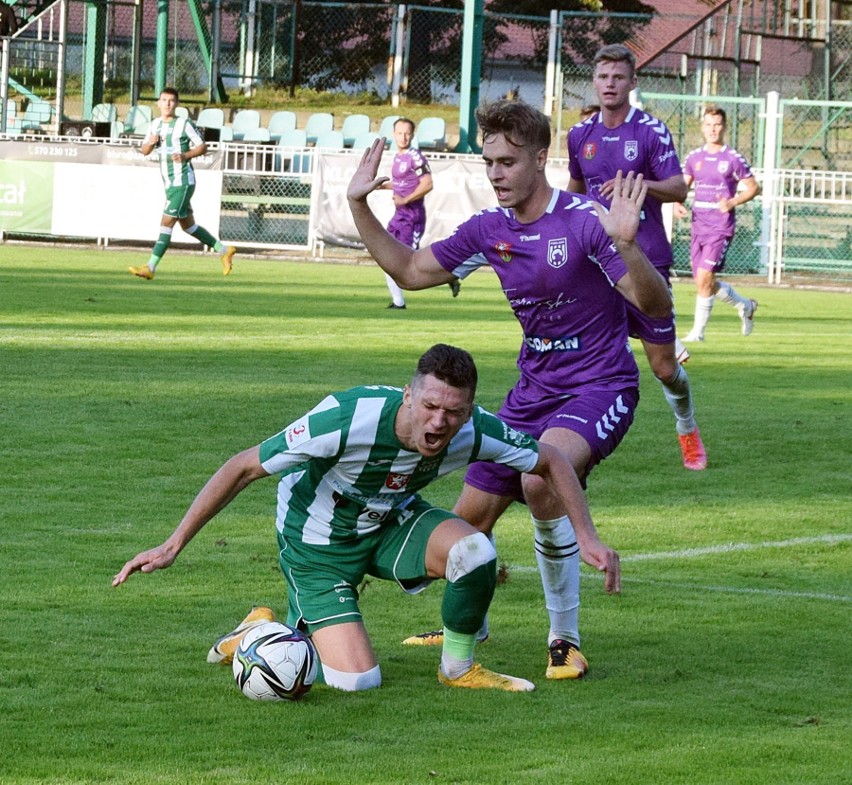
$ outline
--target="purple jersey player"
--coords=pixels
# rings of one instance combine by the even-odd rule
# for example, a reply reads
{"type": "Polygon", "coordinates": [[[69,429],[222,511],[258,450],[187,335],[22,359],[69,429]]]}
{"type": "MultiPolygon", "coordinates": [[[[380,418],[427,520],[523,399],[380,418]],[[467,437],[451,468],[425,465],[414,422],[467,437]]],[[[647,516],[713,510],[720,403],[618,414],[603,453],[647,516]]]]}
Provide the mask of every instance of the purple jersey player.
{"type": "MultiPolygon", "coordinates": [[[[663,122],[630,104],[630,94],[637,84],[635,58],[630,50],[621,45],[608,45],[596,53],[593,82],[601,108],[600,112],[571,128],[568,137],[570,191],[587,194],[604,205],[609,205],[615,176],[618,170],[643,174],[648,190],[637,239],[650,260],[667,281],[672,260],[672,251],[662,218],[662,202],[680,202],[685,198],[687,188],[669,130],[663,122]]],[[[664,394],[674,413],[684,466],[692,470],[703,470],[707,464],[706,454],[695,419],[689,379],[681,364],[688,359],[688,353],[676,340],[673,311],[664,318],[652,318],[628,304],[628,328],[631,336],[641,339],[651,369],[662,385],[664,394]]]]}
{"type": "MultiPolygon", "coordinates": [[[[684,169],[687,184],[694,186],[692,213],[691,264],[697,291],[693,326],[684,342],[702,341],[716,297],[736,308],[742,323],[742,335],[747,336],[752,333],[757,301],[740,295],[726,282],[717,280],[717,274],[723,271],[727,251],[735,229],[735,208],[755,198],[761,191],[747,161],[737,151],[725,145],[726,114],[722,108],[710,106],[705,109],[702,124],[702,131],[705,141],[704,146],[689,153],[686,159],[684,169]]],[[[685,217],[688,211],[681,205],[676,205],[677,217],[685,217]]]]}
{"type": "MultiPolygon", "coordinates": [[[[588,198],[553,189],[544,172],[551,140],[549,118],[521,101],[501,101],[478,108],[477,119],[483,135],[483,159],[499,206],[479,213],[460,226],[450,238],[413,252],[393,240],[382,228],[367,204],[367,195],[383,182],[376,174],[381,155],[379,142],[366,152],[348,190],[350,208],[361,236],[376,262],[409,290],[437,286],[487,265],[495,271],[525,334],[518,362],[520,377],[501,408],[503,419],[565,452],[580,479],[619,444],[631,422],[638,399],[638,372],[628,344],[625,316],[625,299],[649,315],[661,318],[671,310],[671,299],[665,283],[636,242],[640,210],[647,191],[641,177],[617,177],[611,191],[610,213],[588,198]]],[[[513,501],[523,498],[529,506],[535,529],[536,551],[550,617],[547,677],[553,679],[580,678],[589,667],[578,645],[579,561],[587,547],[548,486],[527,474],[520,480],[480,463],[470,468],[454,512],[489,534],[498,518],[513,501]]],[[[441,643],[445,636],[439,631],[409,638],[410,643],[441,643]]]]}
{"type": "MultiPolygon", "coordinates": [[[[433,180],[429,164],[420,150],[412,146],[415,128],[414,122],[406,118],[399,118],[394,122],[393,131],[397,151],[392,162],[391,178],[381,187],[392,190],[395,212],[387,227],[388,233],[408,247],[416,250],[420,245],[426,226],[425,196],[433,189],[433,180]]],[[[407,308],[402,290],[390,275],[385,274],[385,278],[392,300],[388,308],[399,310],[407,308]]],[[[457,298],[460,288],[459,280],[454,278],[450,285],[453,296],[457,298]]]]}

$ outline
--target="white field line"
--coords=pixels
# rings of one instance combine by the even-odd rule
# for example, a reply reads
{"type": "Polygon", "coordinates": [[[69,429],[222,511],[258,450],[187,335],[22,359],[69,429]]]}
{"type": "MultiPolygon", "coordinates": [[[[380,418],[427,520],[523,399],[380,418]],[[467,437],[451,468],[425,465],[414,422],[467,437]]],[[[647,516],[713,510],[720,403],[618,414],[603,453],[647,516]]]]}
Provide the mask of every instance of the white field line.
{"type": "MultiPolygon", "coordinates": [[[[852,540],[852,534],[840,534],[798,538],[782,541],[755,543],[733,543],[674,551],[656,552],[623,556],[620,562],[625,563],[663,559],[675,560],[733,552],[816,544],[831,544],[852,540]]],[[[799,592],[769,589],[731,587],[696,584],[673,583],[668,581],[637,578],[622,575],[622,583],[629,583],[670,586],[676,588],[737,594],[753,594],[780,597],[826,600],[836,602],[852,602],[852,596],[809,592],[799,592]]],[[[522,573],[529,572],[538,572],[538,568],[524,565],[510,566],[510,570],[522,573]]],[[[593,578],[602,580],[603,576],[598,573],[585,571],[582,578],[593,578]]]]}

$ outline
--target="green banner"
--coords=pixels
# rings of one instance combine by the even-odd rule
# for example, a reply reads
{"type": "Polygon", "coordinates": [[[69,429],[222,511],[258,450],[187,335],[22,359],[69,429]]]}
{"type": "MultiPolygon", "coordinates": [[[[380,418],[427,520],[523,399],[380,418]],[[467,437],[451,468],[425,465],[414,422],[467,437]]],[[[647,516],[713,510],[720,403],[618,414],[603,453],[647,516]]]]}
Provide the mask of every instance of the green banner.
{"type": "Polygon", "coordinates": [[[0,230],[46,234],[50,234],[52,222],[54,163],[19,161],[0,161],[0,230]]]}

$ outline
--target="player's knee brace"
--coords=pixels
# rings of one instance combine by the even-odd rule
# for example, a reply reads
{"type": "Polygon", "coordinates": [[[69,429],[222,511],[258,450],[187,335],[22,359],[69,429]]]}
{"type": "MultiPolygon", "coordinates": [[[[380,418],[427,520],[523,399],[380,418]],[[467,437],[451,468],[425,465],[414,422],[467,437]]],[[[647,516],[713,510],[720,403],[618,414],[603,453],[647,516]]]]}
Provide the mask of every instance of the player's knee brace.
{"type": "Polygon", "coordinates": [[[381,673],[379,664],[365,672],[353,673],[338,671],[324,664],[322,667],[324,680],[327,685],[345,691],[360,691],[375,688],[381,686],[381,673]]]}
{"type": "Polygon", "coordinates": [[[482,566],[496,560],[497,554],[493,544],[483,532],[477,532],[466,536],[457,541],[449,550],[445,574],[448,582],[455,582],[482,566]]]}

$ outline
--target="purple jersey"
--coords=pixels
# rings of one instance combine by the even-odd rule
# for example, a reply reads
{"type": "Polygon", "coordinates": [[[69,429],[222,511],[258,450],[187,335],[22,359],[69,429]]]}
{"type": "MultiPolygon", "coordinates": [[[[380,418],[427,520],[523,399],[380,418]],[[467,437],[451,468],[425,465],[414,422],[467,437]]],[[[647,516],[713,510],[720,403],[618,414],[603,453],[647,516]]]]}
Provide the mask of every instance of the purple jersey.
{"type": "MultiPolygon", "coordinates": [[[[422,153],[417,148],[409,148],[404,151],[398,152],[394,157],[391,170],[391,184],[394,195],[406,197],[415,191],[419,184],[422,177],[431,172],[428,163],[422,153]]],[[[396,209],[398,210],[423,210],[425,205],[421,199],[396,209]]]]}
{"type": "Polygon", "coordinates": [[[708,152],[704,147],[691,151],[685,160],[684,173],[693,179],[694,195],[692,206],[692,233],[703,238],[721,237],[733,237],[735,224],[734,211],[722,212],[719,208],[719,200],[732,198],[736,194],[738,181],[754,177],[749,164],[736,150],[726,145],[716,152],[708,152]]]}
{"type": "MultiPolygon", "coordinates": [[[[681,173],[681,167],[669,130],[662,121],[632,106],[623,124],[612,129],[605,127],[600,112],[571,128],[568,135],[569,173],[572,179],[584,181],[587,195],[608,207],[611,201],[600,196],[600,188],[606,182],[615,178],[617,171],[641,173],[648,180],[661,181],[681,173]]],[[[653,265],[668,279],[668,269],[673,262],[672,249],[664,226],[660,201],[649,195],[645,200],[637,240],[653,265]]]]}
{"type": "Polygon", "coordinates": [[[621,389],[638,384],[638,370],[628,342],[624,298],[613,286],[628,272],[625,264],[601,225],[589,198],[556,189],[544,215],[532,223],[521,224],[510,209],[493,208],[480,212],[458,227],[452,236],[429,246],[440,264],[455,276],[462,279],[481,266],[490,265],[499,277],[504,292],[523,330],[523,341],[517,363],[522,375],[520,384],[534,385],[542,396],[567,396],[595,390],[621,389]]]}

